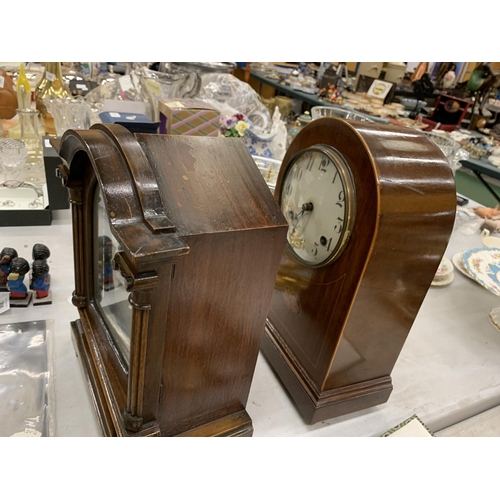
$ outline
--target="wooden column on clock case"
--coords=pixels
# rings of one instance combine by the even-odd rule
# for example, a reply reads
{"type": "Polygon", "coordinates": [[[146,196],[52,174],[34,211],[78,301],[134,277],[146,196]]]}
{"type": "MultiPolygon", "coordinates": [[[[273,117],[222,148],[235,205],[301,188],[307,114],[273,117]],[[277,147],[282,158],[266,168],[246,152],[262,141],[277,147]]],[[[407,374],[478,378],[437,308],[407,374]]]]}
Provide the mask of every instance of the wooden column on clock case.
{"type": "Polygon", "coordinates": [[[287,248],[283,253],[262,344],[263,351],[294,400],[306,421],[312,423],[386,402],[392,390],[391,373],[444,253],[453,227],[456,205],[456,192],[453,174],[442,152],[424,133],[406,128],[328,118],[313,121],[294,139],[283,161],[276,185],[275,199],[280,202],[284,176],[292,158],[300,151],[319,144],[330,145],[341,153],[353,173],[356,195],[356,215],[349,243],[338,259],[324,267],[314,268],[299,263],[287,248]]]}
{"type": "Polygon", "coordinates": [[[287,227],[286,222],[261,175],[242,141],[217,138],[132,134],[120,126],[95,125],[88,131],[67,131],[56,147],[65,164],[60,168],[66,186],[81,194],[81,204],[74,208],[75,286],[80,319],[72,323],[73,335],[89,385],[99,421],[106,436],[249,436],[253,431],[251,420],[245,408],[287,227]],[[94,196],[98,186],[101,191],[110,228],[120,247],[113,259],[114,268],[124,277],[132,310],[130,356],[128,362],[112,337],[94,296],[95,265],[93,260],[94,196]]]}

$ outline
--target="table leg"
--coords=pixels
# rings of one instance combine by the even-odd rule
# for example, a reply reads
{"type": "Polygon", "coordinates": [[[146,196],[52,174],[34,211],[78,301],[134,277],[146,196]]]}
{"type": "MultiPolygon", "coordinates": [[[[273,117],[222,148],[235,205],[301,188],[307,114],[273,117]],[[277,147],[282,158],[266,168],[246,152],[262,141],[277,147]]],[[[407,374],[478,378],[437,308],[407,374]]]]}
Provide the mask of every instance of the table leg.
{"type": "Polygon", "coordinates": [[[474,173],[477,177],[490,192],[495,199],[500,203],[500,198],[498,195],[492,188],[483,178],[479,172],[475,171],[473,171],[474,173]]]}

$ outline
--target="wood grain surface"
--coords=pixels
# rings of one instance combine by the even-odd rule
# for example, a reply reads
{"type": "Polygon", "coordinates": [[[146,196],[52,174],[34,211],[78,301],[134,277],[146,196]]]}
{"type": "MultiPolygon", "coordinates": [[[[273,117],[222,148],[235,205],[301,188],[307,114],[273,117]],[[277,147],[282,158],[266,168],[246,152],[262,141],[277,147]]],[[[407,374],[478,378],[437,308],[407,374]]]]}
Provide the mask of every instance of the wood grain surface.
{"type": "Polygon", "coordinates": [[[306,420],[316,421],[381,403],[390,394],[390,375],[446,248],[453,226],[456,206],[455,185],[451,169],[438,147],[421,132],[393,126],[326,118],[313,121],[293,141],[283,161],[276,185],[275,198],[279,202],[285,172],[295,153],[316,144],[325,144],[335,147],[346,160],[352,170],[356,191],[356,219],[352,235],[345,251],[334,263],[321,268],[311,268],[298,263],[286,248],[283,254],[271,304],[263,349],[268,357],[296,400],[306,400],[302,405],[306,420]]]}
{"type": "Polygon", "coordinates": [[[57,147],[64,164],[60,168],[62,180],[69,189],[73,212],[76,287],[73,301],[80,311],[80,320],[72,324],[73,333],[104,434],[123,436],[161,435],[166,436],[250,436],[254,429],[245,408],[287,229],[287,223],[253,160],[242,141],[222,138],[145,135],[134,135],[118,125],[97,125],[87,132],[67,131],[57,147]],[[107,323],[95,299],[94,241],[97,236],[93,200],[97,185],[101,190],[111,230],[121,248],[112,261],[125,280],[132,310],[130,361],[126,359],[114,343],[107,323]]]}

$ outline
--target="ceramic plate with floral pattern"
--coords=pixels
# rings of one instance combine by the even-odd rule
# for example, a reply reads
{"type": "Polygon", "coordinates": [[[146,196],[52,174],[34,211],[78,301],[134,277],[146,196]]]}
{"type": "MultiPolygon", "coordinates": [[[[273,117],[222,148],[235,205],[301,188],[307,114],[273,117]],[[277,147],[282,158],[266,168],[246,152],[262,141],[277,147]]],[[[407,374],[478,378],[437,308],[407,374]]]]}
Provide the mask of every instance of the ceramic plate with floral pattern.
{"type": "Polygon", "coordinates": [[[495,295],[500,296],[500,248],[491,248],[483,247],[469,250],[463,253],[463,263],[469,274],[479,283],[495,295]]]}
{"type": "Polygon", "coordinates": [[[475,280],[468,272],[464,264],[463,257],[463,252],[459,252],[455,254],[454,254],[452,258],[452,261],[455,267],[456,268],[463,274],[467,277],[475,282],[475,280]]]}

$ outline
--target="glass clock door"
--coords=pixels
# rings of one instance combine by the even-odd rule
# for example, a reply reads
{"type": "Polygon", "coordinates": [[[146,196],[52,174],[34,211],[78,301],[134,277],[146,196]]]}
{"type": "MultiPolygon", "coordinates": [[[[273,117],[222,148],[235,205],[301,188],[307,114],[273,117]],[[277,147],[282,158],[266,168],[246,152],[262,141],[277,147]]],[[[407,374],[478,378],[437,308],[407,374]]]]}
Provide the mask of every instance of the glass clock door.
{"type": "Polygon", "coordinates": [[[128,365],[130,356],[130,342],[132,319],[132,307],[128,301],[129,294],[126,290],[124,280],[121,273],[113,270],[112,259],[116,252],[120,250],[120,246],[111,231],[101,191],[97,186],[94,197],[94,283],[94,296],[96,305],[103,317],[116,347],[128,365]]]}

